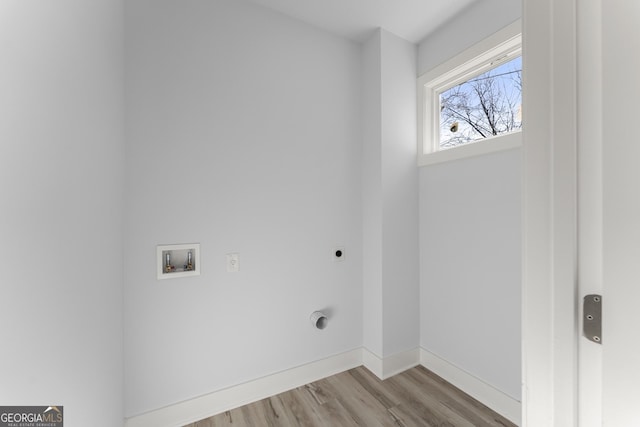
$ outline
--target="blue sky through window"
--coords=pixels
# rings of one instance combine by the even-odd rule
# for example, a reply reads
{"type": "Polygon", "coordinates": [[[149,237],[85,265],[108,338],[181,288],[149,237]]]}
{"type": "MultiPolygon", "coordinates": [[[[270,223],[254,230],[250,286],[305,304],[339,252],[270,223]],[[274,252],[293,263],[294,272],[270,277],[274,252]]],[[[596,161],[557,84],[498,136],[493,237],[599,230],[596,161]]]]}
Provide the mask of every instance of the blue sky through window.
{"type": "Polygon", "coordinates": [[[522,126],[521,114],[522,96],[521,76],[523,59],[519,56],[488,71],[453,87],[439,94],[440,108],[440,125],[439,140],[440,150],[520,130],[522,126]]]}

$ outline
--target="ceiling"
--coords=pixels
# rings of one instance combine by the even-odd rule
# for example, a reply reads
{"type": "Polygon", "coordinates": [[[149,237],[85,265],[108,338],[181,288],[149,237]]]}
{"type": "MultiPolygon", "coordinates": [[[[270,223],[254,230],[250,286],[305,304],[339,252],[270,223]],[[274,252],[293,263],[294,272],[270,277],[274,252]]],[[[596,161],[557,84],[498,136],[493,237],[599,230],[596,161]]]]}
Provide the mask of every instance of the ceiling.
{"type": "Polygon", "coordinates": [[[470,4],[480,0],[249,0],[252,2],[280,12],[335,34],[360,42],[366,40],[376,28],[381,27],[411,42],[417,43],[438,27],[453,17],[470,4]]]}

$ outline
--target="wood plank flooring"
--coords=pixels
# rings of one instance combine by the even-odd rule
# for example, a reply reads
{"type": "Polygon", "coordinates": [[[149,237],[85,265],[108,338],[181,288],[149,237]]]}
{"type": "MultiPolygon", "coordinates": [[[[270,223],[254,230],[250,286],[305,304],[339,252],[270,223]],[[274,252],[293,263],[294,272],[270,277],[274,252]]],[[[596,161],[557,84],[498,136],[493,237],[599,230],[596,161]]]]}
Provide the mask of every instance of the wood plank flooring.
{"type": "Polygon", "coordinates": [[[516,426],[514,424],[421,366],[417,366],[382,382],[364,367],[359,367],[212,417],[190,424],[184,427],[216,427],[221,426],[244,427],[337,427],[348,426],[371,427],[427,427],[464,426],[468,427],[489,426],[516,426]]]}

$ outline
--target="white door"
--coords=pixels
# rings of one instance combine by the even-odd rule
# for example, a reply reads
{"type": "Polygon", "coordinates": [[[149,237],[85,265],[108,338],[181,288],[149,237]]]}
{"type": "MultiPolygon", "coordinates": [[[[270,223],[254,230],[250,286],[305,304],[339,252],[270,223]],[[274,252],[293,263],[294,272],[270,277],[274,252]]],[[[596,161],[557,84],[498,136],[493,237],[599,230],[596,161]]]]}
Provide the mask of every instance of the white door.
{"type": "Polygon", "coordinates": [[[640,310],[638,306],[640,299],[640,133],[635,128],[640,122],[640,2],[628,0],[608,0],[604,2],[586,1],[578,4],[578,171],[579,279],[580,297],[592,293],[603,294],[603,323],[602,344],[595,344],[581,337],[579,341],[579,426],[584,427],[599,426],[624,427],[640,426],[640,310]]]}
{"type": "Polygon", "coordinates": [[[640,123],[640,2],[633,0],[607,0],[602,2],[603,64],[603,145],[603,324],[602,365],[603,425],[613,427],[640,426],[640,308],[637,304],[640,300],[640,133],[636,128],[640,123]]]}

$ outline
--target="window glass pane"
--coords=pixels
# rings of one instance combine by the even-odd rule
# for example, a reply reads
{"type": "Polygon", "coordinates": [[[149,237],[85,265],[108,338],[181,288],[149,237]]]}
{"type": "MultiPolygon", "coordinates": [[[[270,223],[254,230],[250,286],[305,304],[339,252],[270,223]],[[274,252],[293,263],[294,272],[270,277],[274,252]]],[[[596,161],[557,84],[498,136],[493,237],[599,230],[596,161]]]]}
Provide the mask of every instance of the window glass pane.
{"type": "Polygon", "coordinates": [[[521,56],[468,80],[439,94],[440,108],[440,116],[439,149],[445,149],[499,135],[520,130],[522,126],[521,116],[522,82],[521,76],[522,66],[521,56]]]}

